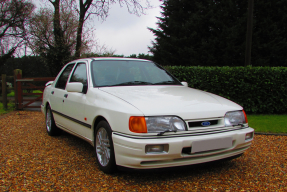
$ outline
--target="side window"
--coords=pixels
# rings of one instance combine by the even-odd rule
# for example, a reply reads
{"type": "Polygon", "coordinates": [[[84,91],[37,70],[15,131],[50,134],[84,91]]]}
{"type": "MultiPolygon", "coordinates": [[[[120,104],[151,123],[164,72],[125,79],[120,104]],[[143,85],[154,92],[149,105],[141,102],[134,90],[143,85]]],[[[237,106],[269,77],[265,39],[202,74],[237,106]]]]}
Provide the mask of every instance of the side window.
{"type": "Polygon", "coordinates": [[[73,68],[74,64],[71,64],[67,66],[62,73],[59,78],[55,86],[57,88],[61,89],[65,89],[66,85],[69,75],[73,68]]]}
{"type": "Polygon", "coordinates": [[[72,76],[71,77],[70,82],[79,82],[83,83],[83,92],[86,93],[87,91],[87,75],[86,64],[84,63],[78,63],[76,67],[72,76]]]}
{"type": "Polygon", "coordinates": [[[86,64],[83,63],[79,63],[76,67],[76,69],[75,69],[73,74],[70,80],[70,82],[82,82],[84,85],[87,84],[87,77],[86,64]]]}

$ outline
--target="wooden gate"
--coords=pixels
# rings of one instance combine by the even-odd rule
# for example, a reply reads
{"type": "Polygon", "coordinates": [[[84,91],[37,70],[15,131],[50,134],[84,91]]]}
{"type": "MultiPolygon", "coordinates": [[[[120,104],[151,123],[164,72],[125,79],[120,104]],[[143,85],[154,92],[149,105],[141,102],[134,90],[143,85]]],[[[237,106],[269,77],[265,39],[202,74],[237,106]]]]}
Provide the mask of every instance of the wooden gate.
{"type": "Polygon", "coordinates": [[[54,77],[50,77],[30,78],[22,78],[22,70],[16,69],[14,71],[14,77],[15,97],[15,106],[17,110],[21,110],[25,108],[38,108],[42,107],[39,105],[35,106],[31,105],[33,103],[37,101],[42,101],[43,92],[45,87],[45,85],[48,81],[52,81],[56,78],[54,77]],[[36,94],[33,90],[40,90],[36,94]]]}

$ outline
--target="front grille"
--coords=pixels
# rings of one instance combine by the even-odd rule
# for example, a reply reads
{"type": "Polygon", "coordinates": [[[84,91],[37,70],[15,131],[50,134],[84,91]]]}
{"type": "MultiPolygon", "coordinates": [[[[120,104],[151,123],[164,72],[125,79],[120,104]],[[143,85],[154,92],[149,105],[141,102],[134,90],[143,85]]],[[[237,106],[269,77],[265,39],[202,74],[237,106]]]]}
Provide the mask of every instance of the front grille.
{"type": "Polygon", "coordinates": [[[205,135],[218,133],[232,131],[240,129],[242,129],[241,126],[235,127],[230,126],[228,127],[225,126],[224,117],[217,117],[213,118],[197,119],[187,119],[185,120],[186,124],[188,127],[188,132],[189,134],[198,135],[205,135]],[[207,122],[211,123],[210,124],[209,126],[207,122]],[[203,126],[202,124],[203,122],[203,126]]]}
{"type": "Polygon", "coordinates": [[[209,134],[216,133],[224,131],[225,132],[234,130],[234,127],[225,127],[224,117],[216,117],[214,118],[197,119],[193,119],[187,120],[186,121],[188,128],[188,132],[189,130],[192,133],[204,134],[203,133],[209,134]]]}
{"type": "Polygon", "coordinates": [[[208,122],[211,124],[208,126],[217,125],[218,124],[218,120],[211,120],[209,121],[202,121],[188,122],[188,124],[190,128],[193,127],[205,127],[207,126],[203,126],[202,123],[204,122],[208,122]]]}

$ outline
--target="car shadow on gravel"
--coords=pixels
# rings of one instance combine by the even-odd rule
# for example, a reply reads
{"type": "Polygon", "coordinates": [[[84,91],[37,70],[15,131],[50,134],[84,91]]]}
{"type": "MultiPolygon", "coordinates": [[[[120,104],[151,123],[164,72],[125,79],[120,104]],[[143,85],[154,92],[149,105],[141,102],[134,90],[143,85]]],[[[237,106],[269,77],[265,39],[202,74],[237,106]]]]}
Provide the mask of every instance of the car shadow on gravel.
{"type": "Polygon", "coordinates": [[[122,169],[113,175],[112,176],[118,177],[122,177],[123,179],[132,180],[136,183],[145,181],[148,182],[155,180],[158,182],[159,181],[165,181],[171,179],[169,178],[176,179],[180,179],[184,177],[200,177],[205,174],[210,174],[212,175],[218,173],[228,172],[230,170],[228,169],[233,169],[237,166],[236,164],[236,160],[231,160],[233,161],[217,161],[191,165],[174,167],[155,169],[136,170],[132,169],[122,169]]]}

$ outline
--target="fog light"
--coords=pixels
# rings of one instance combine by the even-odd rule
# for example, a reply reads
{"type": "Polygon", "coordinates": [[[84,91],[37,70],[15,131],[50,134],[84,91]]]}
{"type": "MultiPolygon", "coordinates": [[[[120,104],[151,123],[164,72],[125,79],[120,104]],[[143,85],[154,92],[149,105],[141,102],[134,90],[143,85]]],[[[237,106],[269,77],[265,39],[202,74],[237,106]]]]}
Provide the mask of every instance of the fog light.
{"type": "Polygon", "coordinates": [[[167,144],[162,144],[158,145],[146,145],[146,146],[145,150],[146,154],[157,153],[167,153],[169,148],[169,145],[167,144]]]}
{"type": "Polygon", "coordinates": [[[253,132],[249,133],[247,133],[245,137],[245,142],[247,140],[251,140],[253,137],[253,132]]]}

